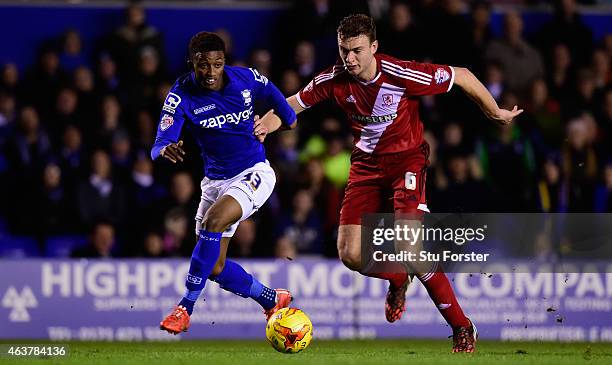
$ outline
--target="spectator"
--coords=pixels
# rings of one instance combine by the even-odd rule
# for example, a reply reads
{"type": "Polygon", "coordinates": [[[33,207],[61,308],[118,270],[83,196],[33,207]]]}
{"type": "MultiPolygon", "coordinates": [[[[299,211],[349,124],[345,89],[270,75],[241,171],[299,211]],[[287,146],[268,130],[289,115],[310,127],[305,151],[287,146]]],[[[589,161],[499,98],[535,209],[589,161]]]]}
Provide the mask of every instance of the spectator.
{"type": "Polygon", "coordinates": [[[98,97],[95,92],[94,76],[90,69],[84,66],[79,66],[74,72],[74,87],[78,97],[78,114],[87,120],[93,120],[95,116],[94,112],[96,108],[98,100],[98,97]]]}
{"type": "MultiPolygon", "coordinates": [[[[172,177],[170,186],[170,195],[161,202],[160,202],[156,216],[163,218],[165,213],[175,208],[179,208],[187,214],[194,216],[198,206],[199,200],[195,193],[195,187],[191,175],[187,172],[176,172],[172,177]]],[[[191,218],[190,221],[189,228],[190,232],[194,232],[195,228],[195,224],[191,218]]],[[[159,222],[160,225],[163,222],[159,222]]]]}
{"type": "Polygon", "coordinates": [[[568,100],[564,100],[564,104],[563,113],[566,118],[571,118],[571,117],[582,113],[596,110],[598,102],[596,92],[596,87],[594,74],[590,69],[584,68],[577,73],[576,82],[576,87],[570,98],[568,100]]]}
{"type": "Polygon", "coordinates": [[[61,136],[67,127],[69,125],[73,125],[83,129],[87,127],[86,123],[79,114],[77,109],[79,101],[77,93],[72,88],[62,88],[59,93],[56,100],[54,116],[53,117],[52,123],[49,127],[53,133],[52,138],[55,145],[59,144],[61,136]]]}
{"type": "MultiPolygon", "coordinates": [[[[533,147],[528,139],[521,135],[520,129],[514,125],[498,127],[498,135],[494,138],[479,146],[479,156],[489,183],[499,189],[496,193],[503,198],[498,209],[511,212],[531,211],[533,200],[533,187],[534,183],[533,176],[535,169],[535,159],[533,147]],[[502,190],[504,194],[499,193],[502,190]]],[[[504,99],[502,105],[512,105],[516,102],[510,93],[504,99]]]]}
{"type": "Polygon", "coordinates": [[[612,34],[608,33],[603,38],[602,44],[608,56],[612,58],[612,34]]]}
{"type": "MultiPolygon", "coordinates": [[[[119,73],[122,78],[130,78],[137,74],[139,61],[144,47],[152,47],[157,55],[163,54],[163,47],[162,34],[154,27],[146,23],[146,14],[144,8],[138,3],[132,3],[126,8],[125,17],[125,23],[117,29],[111,36],[106,47],[111,53],[113,58],[117,64],[119,73]]],[[[163,63],[163,59],[159,62],[163,63]]]]}
{"type": "Polygon", "coordinates": [[[156,126],[150,113],[146,110],[142,109],[137,113],[136,132],[135,149],[138,150],[149,151],[155,139],[156,130],[156,126]]]}
{"type": "Polygon", "coordinates": [[[95,147],[108,149],[111,145],[113,135],[121,129],[122,123],[122,111],[121,106],[117,98],[112,95],[106,95],[102,100],[101,107],[100,122],[96,129],[97,129],[97,133],[89,137],[95,147]]]}
{"type": "Polygon", "coordinates": [[[144,47],[141,51],[137,64],[138,66],[136,71],[129,80],[129,83],[125,86],[128,90],[128,100],[130,100],[130,105],[140,108],[147,107],[153,107],[156,103],[158,87],[165,77],[161,64],[160,56],[156,49],[152,47],[144,47]]]}
{"type": "Polygon", "coordinates": [[[424,21],[427,28],[425,33],[426,37],[425,42],[428,47],[427,54],[434,62],[462,66],[467,66],[470,61],[469,50],[467,53],[465,48],[469,48],[471,40],[470,33],[470,27],[463,13],[464,4],[462,0],[445,0],[437,3],[437,8],[424,21]],[[441,48],[438,44],[440,39],[444,39],[445,46],[441,48]],[[439,25],[444,23],[444,28],[439,25]],[[451,33],[447,29],[452,29],[451,33]]]}
{"type": "Polygon", "coordinates": [[[83,258],[109,258],[113,256],[113,252],[115,248],[115,230],[112,224],[104,221],[98,221],[93,226],[90,236],[88,245],[72,252],[72,257],[83,258]]]}
{"type": "Polygon", "coordinates": [[[137,239],[141,237],[140,233],[149,229],[159,228],[157,222],[156,212],[161,201],[167,196],[167,192],[165,188],[155,180],[153,173],[153,165],[150,159],[145,154],[139,154],[135,162],[131,173],[130,180],[127,186],[128,196],[129,202],[128,207],[129,215],[128,213],[129,226],[133,228],[129,232],[130,237],[137,239]]]}
{"type": "Polygon", "coordinates": [[[550,50],[556,45],[560,43],[567,45],[571,54],[574,55],[577,64],[583,66],[587,65],[590,60],[589,58],[592,52],[592,36],[591,32],[583,23],[576,9],[576,4],[575,0],[555,0],[555,13],[553,19],[543,26],[536,38],[538,43],[545,54],[549,54],[550,50]]]}
{"type": "Polygon", "coordinates": [[[523,21],[519,14],[513,11],[508,11],[505,16],[504,21],[504,38],[492,41],[486,50],[486,59],[496,61],[502,64],[504,69],[506,83],[509,89],[514,92],[523,93],[527,91],[528,86],[535,78],[543,76],[544,70],[541,58],[537,50],[532,47],[524,40],[522,35],[523,29],[523,21]]]}
{"type": "Polygon", "coordinates": [[[292,260],[298,257],[298,253],[295,242],[287,236],[281,236],[276,242],[274,250],[274,257],[292,260]]]}
{"type": "Polygon", "coordinates": [[[257,233],[257,225],[253,219],[246,219],[240,223],[230,243],[229,248],[230,253],[228,255],[232,257],[250,257],[254,256],[255,250],[254,252],[257,233]]]}
{"type": "Polygon", "coordinates": [[[612,212],[612,165],[609,161],[604,167],[602,183],[597,186],[595,195],[594,204],[594,212],[601,213],[608,213],[612,212]]]}
{"type": "Polygon", "coordinates": [[[64,132],[62,145],[59,152],[60,164],[63,174],[65,186],[69,191],[74,191],[78,184],[79,179],[84,175],[83,166],[84,155],[85,153],[83,144],[81,131],[76,126],[69,125],[64,132]]]}
{"type": "Polygon", "coordinates": [[[446,161],[447,181],[445,186],[438,186],[436,193],[436,198],[431,200],[428,204],[431,210],[437,212],[487,212],[491,208],[497,211],[503,209],[492,201],[493,197],[490,190],[483,182],[476,180],[471,176],[468,155],[460,149],[454,149],[447,152],[446,161]]]}
{"type": "Polygon", "coordinates": [[[60,64],[64,70],[70,73],[81,67],[88,67],[88,60],[82,49],[82,44],[81,37],[78,31],[74,29],[70,29],[65,32],[62,41],[62,51],[59,58],[60,64]]]}
{"type": "Polygon", "coordinates": [[[249,62],[250,66],[254,68],[261,74],[269,78],[272,76],[272,56],[269,50],[261,48],[257,48],[251,52],[250,60],[249,62]]]}
{"type": "Polygon", "coordinates": [[[163,241],[165,254],[169,256],[189,256],[193,249],[195,238],[193,235],[194,230],[189,229],[189,221],[186,211],[179,206],[168,211],[164,218],[164,234],[163,241]]]}
{"type": "Polygon", "coordinates": [[[553,52],[554,56],[553,55],[552,69],[549,73],[548,78],[548,84],[551,91],[551,95],[558,100],[563,101],[568,100],[570,97],[572,83],[574,78],[572,60],[568,47],[562,44],[557,44],[554,48],[553,52]]]}
{"type": "Polygon", "coordinates": [[[142,251],[141,256],[147,258],[162,258],[166,256],[163,250],[163,241],[162,237],[159,233],[153,232],[149,232],[144,239],[142,251]]]}
{"type": "Polygon", "coordinates": [[[323,254],[324,250],[321,231],[321,223],[319,215],[315,209],[312,195],[306,190],[298,190],[294,196],[293,201],[293,206],[290,212],[283,215],[278,223],[277,230],[277,246],[279,240],[287,239],[294,243],[299,253],[323,254]]]}
{"type": "Polygon", "coordinates": [[[19,83],[20,79],[19,71],[16,64],[12,63],[8,63],[2,66],[2,70],[0,76],[0,90],[16,97],[23,98],[23,89],[19,83]]]}
{"type": "Polygon", "coordinates": [[[133,158],[131,148],[131,142],[128,134],[122,130],[118,130],[112,135],[110,151],[113,169],[116,179],[123,183],[127,182],[131,174],[131,167],[133,164],[133,158]]]}
{"type": "Polygon", "coordinates": [[[592,204],[594,197],[594,192],[597,176],[597,157],[596,152],[592,145],[596,134],[596,125],[593,119],[588,115],[582,115],[569,121],[567,125],[567,142],[564,144],[562,152],[562,168],[565,174],[566,183],[568,184],[568,212],[590,212],[593,208],[592,204]]]}
{"type": "Polygon", "coordinates": [[[598,49],[593,52],[592,63],[592,69],[594,73],[595,81],[595,86],[598,91],[602,91],[605,87],[612,86],[612,69],[611,65],[612,59],[604,50],[598,49]]]}
{"type": "Polygon", "coordinates": [[[23,95],[26,103],[32,103],[40,112],[42,116],[49,117],[54,109],[54,104],[61,87],[65,84],[68,78],[65,72],[60,67],[58,54],[52,47],[44,46],[40,54],[39,59],[37,64],[26,76],[24,88],[29,91],[23,95]]]}
{"type": "Polygon", "coordinates": [[[113,180],[112,169],[109,156],[104,150],[98,150],[93,153],[91,160],[91,167],[90,174],[87,179],[81,181],[77,191],[79,215],[82,222],[86,224],[92,224],[99,220],[104,220],[112,223],[116,226],[124,223],[126,211],[125,203],[126,199],[123,187],[113,180]]]}
{"type": "Polygon", "coordinates": [[[457,122],[453,122],[451,121],[446,124],[443,131],[441,139],[441,143],[439,147],[439,152],[441,156],[444,156],[448,150],[460,150],[465,151],[466,154],[470,154],[474,152],[474,148],[466,141],[464,137],[464,133],[462,125],[457,122]]]}
{"type": "Polygon", "coordinates": [[[278,143],[275,151],[274,152],[274,160],[279,171],[279,173],[285,176],[297,176],[299,167],[298,160],[298,152],[297,148],[298,140],[298,133],[294,130],[281,132],[278,137],[278,143]]]}
{"type": "Polygon", "coordinates": [[[316,51],[313,43],[306,41],[302,41],[297,44],[294,55],[294,61],[295,65],[294,67],[297,71],[301,79],[303,84],[311,80],[317,70],[316,59],[316,51]]]}
{"type": "Polygon", "coordinates": [[[612,157],[612,88],[605,92],[603,99],[599,120],[601,129],[603,135],[600,142],[602,153],[607,157],[612,157]]]}
{"type": "Polygon", "coordinates": [[[14,127],[14,123],[16,118],[16,102],[15,97],[11,94],[4,92],[0,91],[0,146],[2,145],[4,140],[9,133],[10,129],[14,127]]]}
{"type": "Polygon", "coordinates": [[[349,174],[350,158],[350,152],[345,147],[346,143],[346,139],[339,135],[335,135],[329,140],[326,154],[323,160],[325,175],[336,187],[343,188],[347,183],[349,174]]]}
{"type": "Polygon", "coordinates": [[[64,234],[75,231],[79,225],[73,218],[77,216],[73,197],[70,190],[67,190],[62,183],[62,173],[60,167],[55,163],[49,163],[44,168],[41,187],[36,200],[38,204],[36,211],[39,217],[34,228],[38,231],[39,237],[43,238],[50,235],[64,234]]]}
{"type": "Polygon", "coordinates": [[[384,47],[381,51],[401,59],[409,59],[421,60],[425,55],[424,35],[413,19],[411,8],[407,4],[400,2],[396,2],[391,5],[389,13],[389,19],[387,24],[383,24],[378,32],[378,38],[384,47]]]}
{"type": "Polygon", "coordinates": [[[284,95],[293,95],[298,92],[301,88],[301,82],[299,74],[293,69],[289,69],[284,71],[281,77],[281,81],[279,85],[279,88],[284,95]]]}
{"type": "Polygon", "coordinates": [[[310,193],[316,203],[316,207],[322,220],[324,240],[327,243],[331,243],[332,250],[335,255],[335,245],[332,243],[335,242],[336,234],[339,223],[339,217],[342,195],[342,190],[335,186],[325,175],[323,163],[317,159],[312,159],[307,162],[304,167],[302,186],[310,193]]]}
{"type": "Polygon", "coordinates": [[[486,66],[485,71],[485,85],[495,99],[495,100],[499,102],[506,88],[505,85],[505,76],[502,64],[498,62],[494,61],[489,61],[486,66]]]}
{"type": "Polygon", "coordinates": [[[544,163],[542,169],[542,175],[538,184],[537,198],[539,211],[549,213],[561,213],[566,211],[567,207],[567,190],[562,178],[559,162],[559,157],[551,153],[544,163]]]}
{"type": "Polygon", "coordinates": [[[117,69],[116,64],[112,58],[109,53],[103,53],[99,58],[98,67],[96,77],[97,78],[95,83],[98,89],[98,93],[103,95],[113,93],[117,93],[120,89],[121,84],[117,73],[117,69]]]}
{"type": "Polygon", "coordinates": [[[538,78],[532,83],[530,93],[530,99],[526,106],[526,113],[524,120],[529,121],[525,124],[529,126],[527,129],[531,131],[530,136],[540,156],[544,156],[551,150],[561,145],[563,138],[563,126],[561,120],[561,114],[560,112],[561,106],[558,101],[550,97],[548,91],[548,87],[544,79],[538,78]]]}
{"type": "Polygon", "coordinates": [[[492,39],[491,22],[491,3],[485,0],[472,1],[471,10],[470,35],[471,43],[471,49],[469,53],[469,66],[477,73],[484,71],[484,64],[481,55],[484,54],[487,46],[492,39]]]}
{"type": "Polygon", "coordinates": [[[18,178],[23,178],[23,183],[36,177],[42,170],[42,165],[51,154],[51,143],[49,137],[43,129],[40,122],[37,110],[31,106],[24,106],[21,110],[17,129],[11,140],[8,141],[8,146],[7,157],[12,165],[12,169],[18,178]]]}

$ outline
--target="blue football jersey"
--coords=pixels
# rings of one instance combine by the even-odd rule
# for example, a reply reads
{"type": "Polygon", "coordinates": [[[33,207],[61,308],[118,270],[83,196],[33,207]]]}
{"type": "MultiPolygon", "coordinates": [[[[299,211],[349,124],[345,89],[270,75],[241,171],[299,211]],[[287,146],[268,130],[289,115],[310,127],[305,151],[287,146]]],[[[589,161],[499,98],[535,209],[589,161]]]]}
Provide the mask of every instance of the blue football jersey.
{"type": "Polygon", "coordinates": [[[226,79],[226,86],[218,91],[207,90],[197,82],[194,72],[181,76],[173,85],[165,100],[162,110],[156,138],[151,153],[153,159],[159,158],[162,147],[179,140],[183,124],[187,123],[187,128],[200,146],[202,158],[204,162],[204,175],[212,180],[227,179],[235,176],[259,162],[265,161],[265,148],[253,134],[254,127],[255,103],[266,111],[272,108],[286,126],[296,122],[296,115],[280,91],[264,76],[252,68],[225,66],[224,71],[226,79]]]}

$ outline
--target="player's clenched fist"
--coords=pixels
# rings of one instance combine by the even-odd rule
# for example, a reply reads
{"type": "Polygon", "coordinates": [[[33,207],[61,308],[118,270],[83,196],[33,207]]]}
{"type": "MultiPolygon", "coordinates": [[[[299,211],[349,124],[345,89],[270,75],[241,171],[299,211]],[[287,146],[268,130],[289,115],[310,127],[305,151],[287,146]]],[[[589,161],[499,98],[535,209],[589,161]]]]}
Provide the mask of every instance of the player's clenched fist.
{"type": "Polygon", "coordinates": [[[265,124],[268,120],[272,119],[276,119],[280,120],[274,113],[274,109],[270,109],[261,119],[257,114],[254,118],[254,131],[253,133],[262,144],[266,137],[269,132],[269,128],[267,128],[265,124]]]}
{"type": "Polygon", "coordinates": [[[162,148],[160,152],[161,156],[175,163],[178,161],[183,161],[183,157],[181,157],[185,155],[185,152],[182,147],[183,141],[179,139],[178,143],[171,143],[162,148]]]}

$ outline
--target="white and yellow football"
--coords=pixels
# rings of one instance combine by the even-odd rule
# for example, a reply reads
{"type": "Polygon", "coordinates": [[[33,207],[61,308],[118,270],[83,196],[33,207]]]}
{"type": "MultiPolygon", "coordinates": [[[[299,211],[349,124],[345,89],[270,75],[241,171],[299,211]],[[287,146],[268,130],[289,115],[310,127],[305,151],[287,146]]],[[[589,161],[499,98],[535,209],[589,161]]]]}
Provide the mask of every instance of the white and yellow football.
{"type": "Polygon", "coordinates": [[[275,313],[269,320],[266,327],[266,337],[271,344],[277,351],[285,353],[297,353],[307,348],[312,339],[313,327],[310,319],[302,310],[295,308],[282,308],[275,313]]]}

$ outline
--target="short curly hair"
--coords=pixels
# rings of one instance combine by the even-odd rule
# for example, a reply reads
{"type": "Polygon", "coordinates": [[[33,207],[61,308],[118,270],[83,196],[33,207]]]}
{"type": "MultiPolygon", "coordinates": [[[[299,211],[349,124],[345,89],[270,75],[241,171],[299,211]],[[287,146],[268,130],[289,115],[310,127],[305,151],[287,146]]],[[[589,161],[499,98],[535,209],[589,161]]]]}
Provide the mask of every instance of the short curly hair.
{"type": "Polygon", "coordinates": [[[194,35],[191,39],[188,46],[189,50],[189,57],[192,58],[198,53],[203,53],[213,51],[222,51],[225,55],[225,44],[222,38],[216,34],[211,32],[202,31],[194,35]]]}
{"type": "Polygon", "coordinates": [[[337,29],[338,36],[342,40],[355,37],[362,35],[366,35],[369,39],[371,43],[376,40],[376,27],[374,21],[370,16],[363,14],[352,14],[342,19],[337,29]]]}

